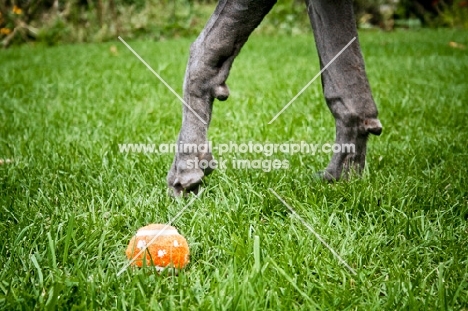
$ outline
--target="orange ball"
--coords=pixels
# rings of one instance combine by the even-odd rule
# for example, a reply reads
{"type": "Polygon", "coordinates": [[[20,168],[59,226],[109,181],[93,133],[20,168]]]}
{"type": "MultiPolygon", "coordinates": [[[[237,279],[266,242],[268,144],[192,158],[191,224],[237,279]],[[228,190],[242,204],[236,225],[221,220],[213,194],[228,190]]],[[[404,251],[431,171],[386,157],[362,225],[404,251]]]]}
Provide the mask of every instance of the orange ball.
{"type": "Polygon", "coordinates": [[[126,251],[126,255],[128,259],[133,260],[132,265],[140,267],[144,265],[153,266],[159,271],[169,267],[179,269],[184,268],[189,261],[189,248],[186,239],[180,235],[175,227],[169,226],[162,224],[150,224],[139,229],[134,237],[131,239],[126,251]]]}

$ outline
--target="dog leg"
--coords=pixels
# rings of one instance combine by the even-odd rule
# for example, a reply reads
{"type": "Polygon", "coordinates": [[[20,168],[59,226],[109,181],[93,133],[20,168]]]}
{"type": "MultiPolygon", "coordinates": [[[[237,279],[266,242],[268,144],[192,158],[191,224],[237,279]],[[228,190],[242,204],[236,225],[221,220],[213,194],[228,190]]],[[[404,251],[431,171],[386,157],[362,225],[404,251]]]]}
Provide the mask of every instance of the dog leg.
{"type": "Polygon", "coordinates": [[[381,135],[382,125],[377,118],[378,112],[372,96],[365,70],[364,62],[357,38],[357,32],[351,0],[306,0],[309,15],[312,26],[322,68],[328,64],[355,36],[356,40],[322,73],[322,83],[324,95],[328,106],[335,119],[336,129],[336,139],[335,143],[341,146],[341,152],[334,153],[330,162],[323,175],[326,180],[336,180],[340,178],[347,178],[350,172],[355,171],[361,173],[365,165],[367,141],[369,134],[381,135]],[[350,147],[347,151],[346,146],[350,147]]]}
{"type": "Polygon", "coordinates": [[[176,196],[191,191],[196,192],[203,177],[211,172],[213,168],[194,165],[205,159],[208,163],[213,159],[210,151],[190,150],[189,145],[203,146],[207,144],[207,132],[211,117],[213,102],[215,98],[222,101],[227,99],[229,95],[229,90],[226,83],[232,63],[251,33],[259,24],[277,0],[221,0],[201,34],[192,45],[190,49],[190,55],[186,71],[184,83],[184,101],[190,108],[184,105],[182,127],[178,136],[177,145],[184,147],[176,153],[172,166],[167,177],[168,185],[176,196]]]}

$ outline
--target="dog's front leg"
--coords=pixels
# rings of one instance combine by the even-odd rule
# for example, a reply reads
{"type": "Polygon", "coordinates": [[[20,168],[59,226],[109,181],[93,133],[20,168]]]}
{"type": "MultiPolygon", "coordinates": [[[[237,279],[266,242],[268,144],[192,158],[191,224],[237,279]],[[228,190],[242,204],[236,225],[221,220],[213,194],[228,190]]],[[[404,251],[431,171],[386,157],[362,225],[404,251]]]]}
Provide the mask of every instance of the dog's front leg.
{"type": "Polygon", "coordinates": [[[221,0],[201,34],[191,46],[189,59],[184,80],[184,102],[182,127],[179,134],[177,144],[179,148],[167,178],[168,184],[175,195],[197,191],[203,177],[212,172],[212,167],[205,167],[212,159],[212,155],[206,148],[208,127],[210,122],[214,99],[225,100],[229,97],[229,92],[226,82],[230,69],[235,58],[253,30],[259,25],[263,18],[270,10],[276,1],[272,0],[221,0]]]}

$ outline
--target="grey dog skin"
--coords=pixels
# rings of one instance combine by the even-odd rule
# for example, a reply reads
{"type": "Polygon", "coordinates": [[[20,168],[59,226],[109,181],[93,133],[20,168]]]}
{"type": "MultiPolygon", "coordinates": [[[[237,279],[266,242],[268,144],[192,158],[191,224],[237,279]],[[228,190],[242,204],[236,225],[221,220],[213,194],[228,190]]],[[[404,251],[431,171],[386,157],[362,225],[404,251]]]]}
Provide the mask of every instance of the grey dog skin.
{"type": "MultiPolygon", "coordinates": [[[[229,91],[226,82],[233,62],[250,35],[277,1],[263,0],[220,0],[213,14],[200,35],[191,46],[184,82],[184,101],[196,112],[197,116],[184,105],[182,126],[177,141],[179,145],[188,143],[199,145],[206,144],[208,127],[211,119],[213,100],[217,99],[223,101],[229,97],[229,91]]],[[[355,153],[334,153],[329,164],[321,175],[324,180],[336,180],[347,177],[351,171],[362,172],[365,165],[367,139],[369,134],[381,135],[382,125],[377,118],[378,112],[372,96],[358,40],[356,40],[324,71],[321,77],[324,95],[328,106],[335,119],[337,144],[355,144],[355,153]]],[[[357,34],[351,0],[306,0],[308,13],[313,30],[321,67],[329,63],[357,34]]],[[[210,169],[193,168],[187,167],[187,160],[212,160],[212,155],[208,152],[182,152],[178,150],[167,177],[168,185],[175,196],[190,192],[196,192],[204,176],[212,173],[210,169]]]]}

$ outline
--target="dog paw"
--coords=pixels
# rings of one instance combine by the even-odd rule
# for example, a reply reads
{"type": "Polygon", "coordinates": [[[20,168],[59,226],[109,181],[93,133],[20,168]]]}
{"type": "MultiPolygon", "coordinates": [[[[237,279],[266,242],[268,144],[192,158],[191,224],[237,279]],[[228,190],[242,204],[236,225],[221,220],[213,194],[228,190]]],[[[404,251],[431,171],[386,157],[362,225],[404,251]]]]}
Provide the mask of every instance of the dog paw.
{"type": "Polygon", "coordinates": [[[203,178],[211,173],[213,169],[209,164],[213,159],[211,153],[203,153],[201,154],[176,154],[174,161],[167,177],[167,181],[170,194],[176,196],[185,196],[191,193],[197,194],[201,185],[203,178]]]}

